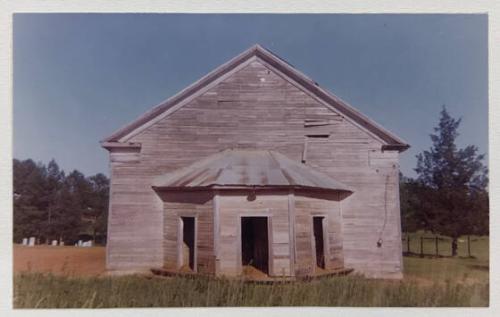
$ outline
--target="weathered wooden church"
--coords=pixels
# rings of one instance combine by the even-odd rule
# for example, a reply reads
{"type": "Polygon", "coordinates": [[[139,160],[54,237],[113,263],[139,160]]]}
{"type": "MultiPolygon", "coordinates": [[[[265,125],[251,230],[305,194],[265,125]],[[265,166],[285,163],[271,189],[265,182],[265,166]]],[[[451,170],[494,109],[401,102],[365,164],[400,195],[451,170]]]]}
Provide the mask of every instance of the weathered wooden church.
{"type": "Polygon", "coordinates": [[[234,276],[242,275],[249,266],[269,277],[300,277],[349,268],[368,277],[398,278],[402,277],[402,255],[399,194],[399,153],[408,148],[408,144],[320,86],[267,49],[257,44],[221,66],[102,141],[100,145],[109,151],[111,176],[107,253],[107,270],[125,272],[161,268],[172,271],[234,276]]]}

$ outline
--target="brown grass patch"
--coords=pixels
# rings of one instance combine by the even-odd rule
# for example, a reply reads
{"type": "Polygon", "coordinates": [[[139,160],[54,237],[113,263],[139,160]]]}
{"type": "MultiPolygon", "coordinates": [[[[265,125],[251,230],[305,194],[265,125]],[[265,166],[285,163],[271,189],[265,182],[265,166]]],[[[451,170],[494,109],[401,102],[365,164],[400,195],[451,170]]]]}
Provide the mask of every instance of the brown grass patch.
{"type": "Polygon", "coordinates": [[[105,247],[92,247],[54,246],[42,245],[31,247],[15,244],[13,253],[14,267],[14,273],[29,272],[61,274],[65,275],[80,276],[94,276],[103,274],[105,270],[105,247]]]}

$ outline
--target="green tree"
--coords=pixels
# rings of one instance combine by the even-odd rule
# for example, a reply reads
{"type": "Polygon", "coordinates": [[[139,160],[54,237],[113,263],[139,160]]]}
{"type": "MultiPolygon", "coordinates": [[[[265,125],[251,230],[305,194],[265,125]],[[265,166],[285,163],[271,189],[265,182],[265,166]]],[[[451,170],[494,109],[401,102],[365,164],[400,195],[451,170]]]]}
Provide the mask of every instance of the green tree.
{"type": "Polygon", "coordinates": [[[14,159],[13,163],[14,211],[14,241],[19,241],[25,237],[35,236],[42,242],[48,242],[55,239],[60,241],[75,242],[81,233],[87,233],[95,237],[99,235],[104,236],[107,228],[107,219],[109,180],[104,174],[98,174],[88,178],[76,169],[67,175],[59,167],[55,160],[51,160],[47,166],[29,159],[23,161],[14,159]]]}
{"type": "Polygon", "coordinates": [[[488,182],[487,169],[483,164],[484,154],[479,154],[476,146],[471,145],[459,150],[455,142],[458,135],[458,129],[461,120],[452,118],[444,106],[440,114],[439,125],[433,129],[435,133],[430,135],[432,142],[432,147],[417,156],[417,166],[415,170],[418,175],[416,189],[419,200],[416,204],[421,221],[428,230],[452,237],[452,255],[457,256],[457,238],[462,235],[477,233],[485,228],[480,224],[488,221],[487,186],[488,182]]]}
{"type": "Polygon", "coordinates": [[[47,166],[46,171],[47,169],[45,184],[45,194],[42,198],[45,200],[46,208],[45,214],[47,215],[46,222],[44,228],[46,239],[48,241],[59,238],[58,225],[62,220],[57,218],[62,216],[58,212],[60,202],[65,179],[64,172],[59,167],[55,160],[53,158],[47,166]]]}
{"type": "Polygon", "coordinates": [[[46,220],[45,212],[47,205],[47,201],[45,200],[46,172],[45,166],[29,159],[24,161],[14,160],[13,165],[13,180],[14,202],[13,223],[14,221],[14,239],[18,241],[25,237],[33,236],[39,239],[43,237],[45,233],[44,228],[44,224],[46,220]]]}
{"type": "Polygon", "coordinates": [[[81,227],[81,207],[77,196],[72,192],[70,182],[69,176],[63,181],[63,186],[55,202],[52,212],[52,225],[54,234],[53,238],[62,241],[68,241],[72,242],[78,239],[79,231],[81,227]]]}
{"type": "Polygon", "coordinates": [[[103,174],[100,173],[88,178],[92,189],[92,195],[90,198],[89,207],[85,210],[84,214],[87,221],[93,237],[93,241],[97,241],[97,236],[105,236],[107,231],[107,221],[109,197],[109,179],[103,174]]]}
{"type": "Polygon", "coordinates": [[[61,212],[66,220],[61,223],[60,232],[72,240],[77,239],[81,231],[85,229],[85,224],[83,218],[86,211],[90,206],[91,198],[93,194],[91,185],[87,178],[80,172],[74,169],[66,178],[65,183],[65,190],[68,192],[61,212]]]}
{"type": "Polygon", "coordinates": [[[400,172],[400,200],[401,218],[402,228],[403,232],[414,232],[421,229],[424,229],[423,223],[419,216],[418,210],[419,200],[418,189],[418,185],[413,179],[406,177],[400,172]]]}

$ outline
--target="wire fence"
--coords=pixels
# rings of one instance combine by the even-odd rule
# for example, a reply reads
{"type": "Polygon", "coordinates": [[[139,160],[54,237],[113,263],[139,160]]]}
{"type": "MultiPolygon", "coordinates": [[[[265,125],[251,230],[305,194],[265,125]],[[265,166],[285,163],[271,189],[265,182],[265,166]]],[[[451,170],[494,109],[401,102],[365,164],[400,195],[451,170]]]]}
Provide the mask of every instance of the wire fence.
{"type": "MultiPolygon", "coordinates": [[[[448,237],[436,236],[423,236],[407,234],[402,237],[403,247],[403,254],[407,256],[434,257],[448,257],[452,256],[452,239],[448,237]]],[[[474,256],[473,242],[478,240],[470,237],[471,236],[467,236],[457,240],[457,250],[461,256],[472,257],[474,256]]]]}

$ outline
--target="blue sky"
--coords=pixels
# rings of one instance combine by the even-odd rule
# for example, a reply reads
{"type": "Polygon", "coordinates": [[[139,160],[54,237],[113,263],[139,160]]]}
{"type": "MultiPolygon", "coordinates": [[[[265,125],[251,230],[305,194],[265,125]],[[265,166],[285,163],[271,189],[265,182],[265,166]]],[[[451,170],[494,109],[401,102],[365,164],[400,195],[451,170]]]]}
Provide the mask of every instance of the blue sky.
{"type": "Polygon", "coordinates": [[[180,14],[15,14],[14,19],[14,157],[21,159],[31,158],[46,163],[53,157],[66,172],[76,168],[88,175],[100,172],[108,173],[107,152],[99,146],[98,141],[255,43],[263,45],[286,60],[327,89],[410,143],[412,147],[401,155],[401,169],[405,175],[414,176],[415,155],[431,146],[429,135],[436,124],[443,104],[453,116],[462,118],[458,145],[474,144],[485,154],[488,149],[488,102],[487,15],[208,15],[180,14]]]}

